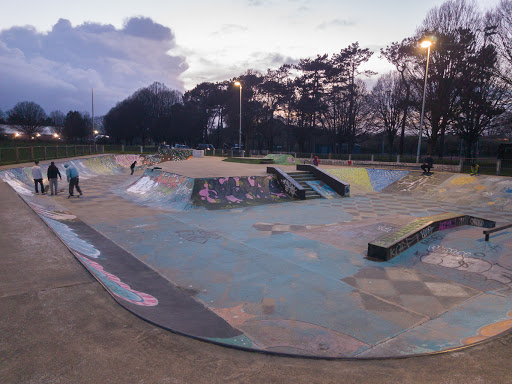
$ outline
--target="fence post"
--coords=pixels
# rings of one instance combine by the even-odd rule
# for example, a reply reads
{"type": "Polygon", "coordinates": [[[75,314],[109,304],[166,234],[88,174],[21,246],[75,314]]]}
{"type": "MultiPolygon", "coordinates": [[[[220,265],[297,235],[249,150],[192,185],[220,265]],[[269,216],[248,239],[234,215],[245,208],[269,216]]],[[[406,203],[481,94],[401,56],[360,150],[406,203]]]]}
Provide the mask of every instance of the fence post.
{"type": "Polygon", "coordinates": [[[374,162],[374,154],[372,154],[371,157],[371,162],[374,162]]]}
{"type": "Polygon", "coordinates": [[[498,159],[496,165],[496,175],[499,176],[501,171],[501,159],[498,159]]]}
{"type": "Polygon", "coordinates": [[[47,158],[47,147],[46,146],[42,147],[44,148],[44,160],[48,159],[47,158]]]}
{"type": "Polygon", "coordinates": [[[89,145],[89,155],[93,154],[92,153],[92,145],[89,145]]]}
{"type": "Polygon", "coordinates": [[[351,161],[352,159],[352,154],[349,154],[349,156],[348,160],[351,161]]]}
{"type": "Polygon", "coordinates": [[[105,146],[103,144],[102,147],[102,153],[104,153],[105,146]]]}
{"type": "Polygon", "coordinates": [[[464,158],[461,158],[459,164],[459,173],[462,173],[463,172],[464,158]]]}
{"type": "Polygon", "coordinates": [[[58,147],[56,144],[55,149],[55,158],[57,159],[59,157],[58,154],[58,147]]]}
{"type": "Polygon", "coordinates": [[[35,147],[31,146],[30,148],[31,156],[31,160],[34,161],[34,152],[33,148],[35,147]]]}
{"type": "Polygon", "coordinates": [[[65,145],[65,150],[66,158],[69,157],[68,154],[68,147],[69,146],[65,145]]]}
{"type": "Polygon", "coordinates": [[[74,147],[74,155],[76,158],[77,154],[77,145],[74,145],[73,149],[74,147]]]}
{"type": "Polygon", "coordinates": [[[397,154],[397,158],[396,162],[399,163],[400,163],[400,154],[397,154]]]}
{"type": "Polygon", "coordinates": [[[16,163],[20,162],[19,161],[19,151],[18,147],[15,147],[15,153],[16,163]]]}
{"type": "Polygon", "coordinates": [[[121,152],[124,153],[125,147],[124,143],[123,145],[122,143],[122,148],[121,152]]]}
{"type": "Polygon", "coordinates": [[[143,146],[140,146],[140,153],[143,154],[143,146]]]}

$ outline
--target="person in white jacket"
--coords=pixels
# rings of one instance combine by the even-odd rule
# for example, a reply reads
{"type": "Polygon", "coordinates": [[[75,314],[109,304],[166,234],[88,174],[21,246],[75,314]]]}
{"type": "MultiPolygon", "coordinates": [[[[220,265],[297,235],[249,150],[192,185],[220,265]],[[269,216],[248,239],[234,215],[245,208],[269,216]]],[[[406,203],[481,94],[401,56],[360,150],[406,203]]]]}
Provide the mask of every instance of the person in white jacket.
{"type": "Polygon", "coordinates": [[[44,190],[43,177],[42,170],[40,166],[38,165],[40,161],[35,161],[35,165],[32,169],[32,176],[34,181],[36,194],[39,194],[38,185],[39,183],[41,187],[41,194],[45,194],[44,190]]]}

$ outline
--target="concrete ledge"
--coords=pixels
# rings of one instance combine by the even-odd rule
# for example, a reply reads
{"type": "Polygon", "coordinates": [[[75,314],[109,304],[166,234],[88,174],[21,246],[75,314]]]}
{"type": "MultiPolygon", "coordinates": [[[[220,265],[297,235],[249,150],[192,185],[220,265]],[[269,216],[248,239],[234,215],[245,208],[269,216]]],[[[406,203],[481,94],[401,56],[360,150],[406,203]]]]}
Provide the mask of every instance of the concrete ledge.
{"type": "Polygon", "coordinates": [[[305,200],[306,196],[306,192],[304,188],[292,178],[284,171],[277,167],[267,167],[267,173],[276,175],[278,181],[288,195],[295,199],[305,200]]]}
{"type": "Polygon", "coordinates": [[[412,222],[401,228],[391,232],[379,238],[368,244],[368,258],[377,260],[388,261],[411,247],[433,233],[442,230],[456,227],[466,225],[488,228],[492,228],[497,224],[492,221],[471,216],[452,213],[441,214],[420,218],[412,222]]]}
{"type": "Polygon", "coordinates": [[[312,173],[316,178],[322,181],[340,195],[346,197],[350,196],[350,184],[337,178],[318,167],[313,165],[303,165],[297,164],[297,170],[304,171],[308,171],[312,173]]]}
{"type": "MultiPolygon", "coordinates": [[[[321,164],[326,165],[352,166],[356,167],[375,168],[382,168],[386,169],[389,168],[396,169],[415,170],[422,171],[420,167],[422,165],[418,163],[386,162],[382,162],[363,160],[350,160],[350,165],[348,160],[326,159],[321,159],[321,164]]],[[[438,164],[434,163],[434,169],[438,172],[447,172],[460,173],[460,164],[452,165],[438,164]]],[[[303,163],[313,161],[309,158],[300,158],[296,160],[303,163]]]]}

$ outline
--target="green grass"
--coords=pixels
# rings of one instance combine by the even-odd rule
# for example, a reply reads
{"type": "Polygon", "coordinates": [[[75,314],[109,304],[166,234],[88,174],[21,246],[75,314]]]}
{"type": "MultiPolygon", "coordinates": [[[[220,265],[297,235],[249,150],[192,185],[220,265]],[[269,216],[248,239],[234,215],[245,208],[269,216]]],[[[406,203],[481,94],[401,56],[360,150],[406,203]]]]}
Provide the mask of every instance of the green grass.
{"type": "Polygon", "coordinates": [[[269,159],[253,158],[228,158],[223,160],[223,161],[228,162],[239,163],[258,164],[272,164],[275,162],[269,162],[269,159]]]}

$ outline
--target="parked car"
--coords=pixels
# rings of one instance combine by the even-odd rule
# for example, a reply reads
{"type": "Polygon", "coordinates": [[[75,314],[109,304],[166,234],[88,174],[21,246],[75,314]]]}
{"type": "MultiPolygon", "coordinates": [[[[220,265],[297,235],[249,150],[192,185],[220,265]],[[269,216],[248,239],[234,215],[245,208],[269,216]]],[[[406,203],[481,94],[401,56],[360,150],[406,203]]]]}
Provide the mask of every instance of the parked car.
{"type": "Polygon", "coordinates": [[[197,149],[201,150],[210,151],[215,151],[215,149],[212,144],[198,144],[198,145],[197,149]]]}
{"type": "Polygon", "coordinates": [[[189,149],[191,148],[187,145],[181,144],[176,144],[175,147],[175,149],[189,149]]]}

